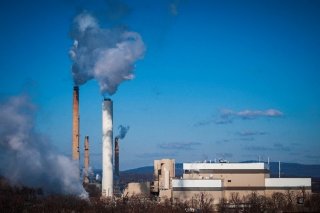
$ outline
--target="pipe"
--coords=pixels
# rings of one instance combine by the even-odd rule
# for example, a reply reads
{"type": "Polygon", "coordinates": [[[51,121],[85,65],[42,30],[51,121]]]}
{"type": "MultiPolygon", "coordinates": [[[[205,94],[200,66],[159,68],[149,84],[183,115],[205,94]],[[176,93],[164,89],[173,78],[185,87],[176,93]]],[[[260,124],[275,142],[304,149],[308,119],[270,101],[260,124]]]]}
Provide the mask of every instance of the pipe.
{"type": "Polygon", "coordinates": [[[79,145],[79,88],[78,86],[74,86],[73,91],[73,126],[72,145],[72,159],[75,160],[80,160],[79,145]]]}
{"type": "Polygon", "coordinates": [[[113,142],[113,107],[112,100],[108,98],[105,98],[102,105],[102,171],[102,196],[105,197],[112,197],[113,195],[113,164],[112,160],[113,156],[113,146],[112,148],[113,142]]]}

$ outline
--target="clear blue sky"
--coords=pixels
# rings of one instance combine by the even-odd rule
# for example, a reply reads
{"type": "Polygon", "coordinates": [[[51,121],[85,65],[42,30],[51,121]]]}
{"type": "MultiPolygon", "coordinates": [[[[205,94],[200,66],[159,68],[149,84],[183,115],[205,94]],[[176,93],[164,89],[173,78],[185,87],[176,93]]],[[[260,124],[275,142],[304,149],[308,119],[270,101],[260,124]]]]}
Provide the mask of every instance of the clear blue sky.
{"type": "MultiPolygon", "coordinates": [[[[106,27],[123,25],[141,34],[147,48],[145,57],[136,64],[136,79],[123,83],[112,97],[114,104],[114,129],[116,134],[118,124],[129,125],[130,129],[125,139],[120,143],[121,159],[121,170],[153,164],[153,160],[168,157],[175,158],[177,162],[185,162],[223,158],[232,161],[257,160],[259,155],[264,161],[269,156],[272,161],[298,162],[312,164],[320,164],[320,2],[303,0],[297,1],[282,0],[272,1],[197,1],[193,0],[108,2],[116,2],[116,9],[112,9],[103,1],[77,1],[73,0],[43,1],[3,0],[0,4],[0,94],[2,98],[23,93],[29,94],[38,107],[37,129],[50,137],[57,150],[67,155],[71,154],[72,89],[73,83],[70,69],[72,64],[68,54],[69,49],[73,42],[69,36],[70,26],[74,16],[85,9],[95,15],[101,24],[106,27]]],[[[81,137],[81,152],[85,135],[90,135],[91,162],[95,168],[101,167],[101,96],[96,81],[91,81],[80,88],[81,137]]]]}

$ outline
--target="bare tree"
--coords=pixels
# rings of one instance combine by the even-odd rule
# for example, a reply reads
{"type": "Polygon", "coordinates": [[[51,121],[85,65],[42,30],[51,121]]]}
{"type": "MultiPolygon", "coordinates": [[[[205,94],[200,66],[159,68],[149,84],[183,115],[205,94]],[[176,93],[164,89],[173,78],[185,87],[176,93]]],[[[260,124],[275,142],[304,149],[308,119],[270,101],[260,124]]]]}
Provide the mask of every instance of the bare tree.
{"type": "Polygon", "coordinates": [[[268,199],[264,196],[257,194],[259,193],[253,192],[247,196],[246,197],[244,200],[247,205],[246,206],[246,211],[249,212],[263,212],[267,210],[267,207],[268,199]]]}
{"type": "Polygon", "coordinates": [[[233,209],[237,212],[239,212],[240,211],[242,202],[243,202],[238,192],[234,193],[235,192],[231,193],[230,205],[231,204],[233,205],[233,209]]]}
{"type": "Polygon", "coordinates": [[[272,203],[274,205],[272,205],[274,209],[272,210],[277,211],[281,211],[285,210],[286,204],[286,200],[284,194],[279,192],[274,192],[276,193],[273,193],[271,197],[272,203]]]}
{"type": "Polygon", "coordinates": [[[228,204],[227,199],[223,198],[221,198],[218,205],[218,211],[221,212],[226,212],[228,208],[228,204]]]}
{"type": "Polygon", "coordinates": [[[315,193],[311,195],[310,200],[310,211],[313,212],[320,212],[320,195],[319,193],[315,193]]]}
{"type": "Polygon", "coordinates": [[[296,199],[297,199],[295,194],[294,191],[288,190],[285,193],[286,205],[285,209],[287,210],[285,211],[292,211],[292,212],[296,210],[296,199]]]}

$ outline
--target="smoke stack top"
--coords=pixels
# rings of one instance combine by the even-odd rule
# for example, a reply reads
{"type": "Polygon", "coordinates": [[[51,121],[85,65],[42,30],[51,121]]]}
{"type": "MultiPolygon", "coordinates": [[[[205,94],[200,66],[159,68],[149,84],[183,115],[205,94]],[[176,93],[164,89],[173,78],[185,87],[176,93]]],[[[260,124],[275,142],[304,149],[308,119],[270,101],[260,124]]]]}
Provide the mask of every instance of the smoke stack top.
{"type": "Polygon", "coordinates": [[[130,126],[126,126],[120,125],[119,126],[118,125],[119,133],[116,137],[120,139],[124,139],[126,135],[130,128],[130,126]]]}
{"type": "Polygon", "coordinates": [[[134,79],[134,65],[137,60],[142,59],[145,51],[145,46],[140,35],[137,32],[129,31],[123,28],[115,28],[109,29],[101,28],[95,18],[87,12],[84,12],[75,17],[72,28],[71,36],[74,41],[74,43],[69,52],[69,54],[73,62],[72,69],[72,73],[75,85],[81,85],[92,79],[97,80],[99,84],[101,93],[111,95],[115,93],[118,87],[123,81],[134,79]]]}

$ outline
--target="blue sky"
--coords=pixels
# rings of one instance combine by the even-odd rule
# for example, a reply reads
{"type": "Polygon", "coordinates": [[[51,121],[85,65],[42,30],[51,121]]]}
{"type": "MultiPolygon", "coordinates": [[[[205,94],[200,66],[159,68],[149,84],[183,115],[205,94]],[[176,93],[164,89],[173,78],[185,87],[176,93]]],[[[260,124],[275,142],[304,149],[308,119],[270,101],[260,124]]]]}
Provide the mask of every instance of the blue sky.
{"type": "MultiPolygon", "coordinates": [[[[5,0],[0,3],[0,71],[1,99],[13,95],[28,94],[38,107],[37,130],[48,135],[58,151],[70,156],[71,150],[71,123],[72,89],[71,62],[68,52],[73,42],[69,35],[70,27],[74,16],[84,10],[94,15],[103,27],[124,26],[141,34],[147,48],[144,58],[136,63],[135,80],[123,82],[112,97],[114,104],[114,131],[121,124],[130,126],[129,132],[120,145],[121,170],[153,164],[153,160],[168,157],[175,158],[177,162],[185,162],[223,158],[232,161],[257,160],[259,155],[264,161],[269,156],[272,161],[300,162],[313,165],[320,163],[320,27],[320,3],[316,1],[198,1],[108,1],[116,3],[114,8],[102,1],[97,0],[90,4],[86,1],[39,1],[5,0]]],[[[82,149],[85,134],[90,136],[91,162],[95,168],[101,167],[101,95],[96,81],[92,80],[80,88],[81,144],[82,149]]]]}

